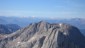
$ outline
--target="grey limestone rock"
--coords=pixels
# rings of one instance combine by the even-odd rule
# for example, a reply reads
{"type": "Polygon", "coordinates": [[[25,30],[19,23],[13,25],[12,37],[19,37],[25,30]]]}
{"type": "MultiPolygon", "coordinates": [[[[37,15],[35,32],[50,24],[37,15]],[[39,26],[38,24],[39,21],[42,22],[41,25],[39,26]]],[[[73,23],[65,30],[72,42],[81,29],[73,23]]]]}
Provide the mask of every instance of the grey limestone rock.
{"type": "Polygon", "coordinates": [[[45,22],[42,21],[38,23],[30,24],[30,25],[15,32],[6,36],[7,37],[2,37],[4,38],[0,39],[0,48],[85,48],[85,37],[80,33],[79,29],[78,29],[75,27],[68,24],[58,23],[60,24],[54,23],[56,24],[52,24],[45,22]]]}

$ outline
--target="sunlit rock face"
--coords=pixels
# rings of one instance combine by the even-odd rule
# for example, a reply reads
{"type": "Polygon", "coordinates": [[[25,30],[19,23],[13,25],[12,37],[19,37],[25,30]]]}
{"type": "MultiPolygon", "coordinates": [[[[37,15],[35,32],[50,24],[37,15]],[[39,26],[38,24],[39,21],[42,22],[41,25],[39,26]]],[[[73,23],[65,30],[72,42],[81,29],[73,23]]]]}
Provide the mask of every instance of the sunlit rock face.
{"type": "Polygon", "coordinates": [[[85,38],[76,27],[66,24],[61,23],[57,24],[58,23],[52,24],[48,23],[44,21],[42,21],[38,23],[30,24],[30,25],[15,32],[11,34],[5,36],[8,36],[6,37],[2,37],[4,38],[0,39],[0,48],[85,48],[85,38]]]}

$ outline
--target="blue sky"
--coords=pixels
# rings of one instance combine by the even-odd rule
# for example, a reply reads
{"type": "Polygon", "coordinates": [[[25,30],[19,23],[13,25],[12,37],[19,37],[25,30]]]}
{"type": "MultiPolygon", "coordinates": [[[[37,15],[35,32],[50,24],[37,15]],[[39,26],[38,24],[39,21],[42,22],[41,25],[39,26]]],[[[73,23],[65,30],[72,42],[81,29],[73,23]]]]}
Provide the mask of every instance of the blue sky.
{"type": "Polygon", "coordinates": [[[77,18],[75,17],[80,18],[85,18],[85,0],[0,0],[0,16],[11,16],[26,17],[39,17],[54,18],[77,18]]]}

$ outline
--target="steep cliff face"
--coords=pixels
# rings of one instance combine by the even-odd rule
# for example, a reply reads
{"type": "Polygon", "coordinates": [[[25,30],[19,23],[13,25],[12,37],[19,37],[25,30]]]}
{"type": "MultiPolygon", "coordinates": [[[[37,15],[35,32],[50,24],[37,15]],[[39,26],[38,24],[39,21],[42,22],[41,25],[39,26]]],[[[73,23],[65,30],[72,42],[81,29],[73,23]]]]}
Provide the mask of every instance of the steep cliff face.
{"type": "Polygon", "coordinates": [[[76,27],[66,24],[61,23],[59,24],[55,24],[57,23],[52,24],[42,21],[38,23],[31,24],[27,27],[21,29],[9,35],[7,35],[4,37],[0,39],[0,48],[85,48],[85,38],[76,27]]]}

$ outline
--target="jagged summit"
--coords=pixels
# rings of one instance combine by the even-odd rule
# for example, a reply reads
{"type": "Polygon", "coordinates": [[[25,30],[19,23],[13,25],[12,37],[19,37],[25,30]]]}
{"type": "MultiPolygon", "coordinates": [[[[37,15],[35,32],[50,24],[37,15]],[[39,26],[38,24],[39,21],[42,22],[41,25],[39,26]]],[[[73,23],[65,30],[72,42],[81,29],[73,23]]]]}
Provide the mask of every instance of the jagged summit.
{"type": "Polygon", "coordinates": [[[17,31],[16,32],[9,35],[7,35],[7,37],[3,39],[0,40],[0,48],[85,48],[85,38],[76,27],[72,26],[68,24],[60,23],[53,23],[53,24],[43,21],[39,21],[41,22],[31,24],[27,27],[21,29],[17,31]]]}
{"type": "Polygon", "coordinates": [[[45,21],[41,21],[38,23],[48,23],[45,21]]]}

